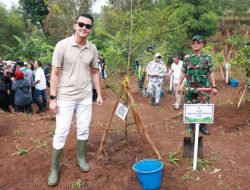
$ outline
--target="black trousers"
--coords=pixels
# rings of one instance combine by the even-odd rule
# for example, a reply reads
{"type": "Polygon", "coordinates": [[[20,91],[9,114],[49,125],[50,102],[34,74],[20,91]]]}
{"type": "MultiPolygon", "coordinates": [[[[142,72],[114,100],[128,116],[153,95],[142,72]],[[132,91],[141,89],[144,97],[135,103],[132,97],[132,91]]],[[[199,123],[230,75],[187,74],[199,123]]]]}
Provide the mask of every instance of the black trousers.
{"type": "Polygon", "coordinates": [[[7,92],[8,91],[0,90],[0,108],[1,106],[3,110],[7,112],[10,112],[9,106],[11,105],[10,97],[7,92]]]}

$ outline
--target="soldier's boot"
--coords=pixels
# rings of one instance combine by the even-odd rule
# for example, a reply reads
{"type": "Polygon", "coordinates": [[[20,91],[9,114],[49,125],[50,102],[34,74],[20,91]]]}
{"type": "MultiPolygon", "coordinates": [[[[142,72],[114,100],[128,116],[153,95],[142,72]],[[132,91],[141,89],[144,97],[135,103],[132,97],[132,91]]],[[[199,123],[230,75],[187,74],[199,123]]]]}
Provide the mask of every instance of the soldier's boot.
{"type": "Polygon", "coordinates": [[[86,172],[90,171],[90,167],[87,161],[86,155],[87,149],[87,140],[77,140],[77,165],[79,165],[81,171],[86,172]]]}
{"type": "Polygon", "coordinates": [[[210,135],[209,131],[205,124],[200,124],[200,126],[199,130],[205,135],[210,135]]]}
{"type": "Polygon", "coordinates": [[[54,147],[52,151],[52,156],[51,169],[50,174],[48,178],[48,185],[51,186],[56,186],[58,183],[58,178],[59,168],[61,157],[63,150],[63,149],[56,150],[54,147]]]}

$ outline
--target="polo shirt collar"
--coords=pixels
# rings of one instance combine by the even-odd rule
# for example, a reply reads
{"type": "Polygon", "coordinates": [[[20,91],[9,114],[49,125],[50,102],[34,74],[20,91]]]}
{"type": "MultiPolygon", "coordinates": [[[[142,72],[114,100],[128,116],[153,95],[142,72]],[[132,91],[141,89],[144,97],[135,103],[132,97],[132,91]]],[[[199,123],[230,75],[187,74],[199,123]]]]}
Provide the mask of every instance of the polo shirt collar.
{"type": "MultiPolygon", "coordinates": [[[[71,46],[75,47],[79,47],[77,43],[75,42],[74,33],[70,38],[70,42],[71,46]]],[[[87,39],[86,42],[86,43],[81,49],[87,48],[88,50],[90,47],[90,43],[87,39]]]]}

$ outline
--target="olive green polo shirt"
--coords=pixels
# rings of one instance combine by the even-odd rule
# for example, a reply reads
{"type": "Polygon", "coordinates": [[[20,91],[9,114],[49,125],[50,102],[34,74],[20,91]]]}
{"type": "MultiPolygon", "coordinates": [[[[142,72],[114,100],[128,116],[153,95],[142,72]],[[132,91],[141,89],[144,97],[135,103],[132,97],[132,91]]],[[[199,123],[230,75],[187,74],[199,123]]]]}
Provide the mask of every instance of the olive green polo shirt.
{"type": "Polygon", "coordinates": [[[80,100],[84,98],[88,97],[92,95],[92,90],[90,68],[98,68],[98,54],[96,46],[87,40],[85,46],[81,48],[75,43],[74,34],[72,36],[62,40],[57,43],[53,55],[52,62],[52,66],[59,67],[61,70],[58,86],[57,93],[57,99],[62,100],[80,100]]]}

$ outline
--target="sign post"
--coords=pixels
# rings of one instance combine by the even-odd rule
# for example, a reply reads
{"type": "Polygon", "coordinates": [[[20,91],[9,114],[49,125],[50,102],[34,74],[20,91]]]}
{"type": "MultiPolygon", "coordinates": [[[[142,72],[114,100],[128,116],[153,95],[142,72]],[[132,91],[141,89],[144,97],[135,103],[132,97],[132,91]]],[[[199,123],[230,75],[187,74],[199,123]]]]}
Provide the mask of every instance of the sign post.
{"type": "Polygon", "coordinates": [[[189,124],[193,123],[194,125],[195,123],[195,134],[194,145],[193,164],[193,169],[195,172],[197,168],[197,164],[198,146],[199,126],[202,123],[213,123],[214,119],[214,104],[184,104],[183,122],[189,124]]]}

